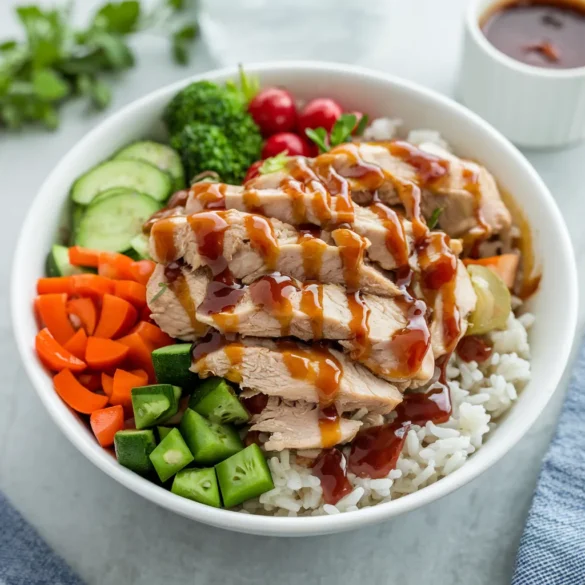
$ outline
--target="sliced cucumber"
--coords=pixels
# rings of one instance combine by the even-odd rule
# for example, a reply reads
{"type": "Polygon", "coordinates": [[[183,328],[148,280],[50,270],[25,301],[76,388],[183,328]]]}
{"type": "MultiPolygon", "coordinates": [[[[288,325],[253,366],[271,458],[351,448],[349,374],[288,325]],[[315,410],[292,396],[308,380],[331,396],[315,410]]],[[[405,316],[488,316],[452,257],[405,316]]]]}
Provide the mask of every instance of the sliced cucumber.
{"type": "Polygon", "coordinates": [[[77,205],[79,204],[72,203],[71,214],[71,223],[70,242],[73,246],[78,228],[85,211],[85,206],[77,205]]]}
{"type": "Polygon", "coordinates": [[[73,185],[71,196],[74,202],[83,205],[89,205],[97,195],[114,187],[123,187],[150,195],[153,199],[163,202],[168,198],[172,191],[173,186],[170,176],[149,163],[138,160],[126,160],[120,159],[105,162],[95,167],[80,177],[73,185]]]}
{"type": "Polygon", "coordinates": [[[127,250],[133,237],[141,232],[143,223],[160,208],[161,204],[150,197],[141,193],[128,191],[123,193],[115,194],[103,199],[89,206],[83,216],[75,236],[75,244],[92,249],[117,252],[123,252],[127,250]]]}
{"type": "Polygon", "coordinates": [[[216,474],[214,468],[206,468],[204,469],[185,469],[177,473],[174,479],[171,490],[175,494],[214,507],[221,507],[221,499],[216,474]]]}
{"type": "Polygon", "coordinates": [[[173,189],[176,191],[184,188],[185,184],[184,173],[180,157],[176,151],[170,147],[166,145],[151,141],[138,141],[120,150],[114,157],[114,159],[142,160],[151,164],[170,175],[173,181],[173,189]]]}
{"type": "MultiPolygon", "coordinates": [[[[137,191],[126,187],[113,187],[97,194],[92,200],[90,204],[92,205],[97,203],[113,195],[124,193],[133,193],[137,191]]],[[[86,207],[84,206],[80,206],[81,209],[85,211],[86,207]]]]}
{"type": "Polygon", "coordinates": [[[78,274],[86,271],[85,269],[69,264],[69,255],[68,248],[65,246],[54,244],[47,258],[46,267],[46,274],[50,277],[69,276],[73,274],[78,274]]]}
{"type": "Polygon", "coordinates": [[[151,259],[149,252],[149,240],[147,236],[141,233],[134,237],[131,241],[131,250],[133,254],[137,260],[146,259],[151,259]]]}

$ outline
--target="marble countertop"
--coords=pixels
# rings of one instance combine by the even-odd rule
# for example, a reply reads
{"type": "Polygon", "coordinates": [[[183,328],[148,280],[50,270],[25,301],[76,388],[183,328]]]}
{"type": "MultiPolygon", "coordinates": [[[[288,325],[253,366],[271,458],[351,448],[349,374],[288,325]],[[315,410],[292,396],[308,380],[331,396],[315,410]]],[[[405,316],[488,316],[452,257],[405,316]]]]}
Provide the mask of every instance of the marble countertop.
{"type": "MultiPolygon", "coordinates": [[[[40,184],[62,155],[93,126],[119,107],[156,88],[194,72],[205,71],[220,63],[272,59],[312,58],[352,63],[392,72],[452,95],[455,79],[465,0],[388,0],[370,3],[345,0],[204,0],[206,40],[193,49],[193,63],[186,69],[169,64],[166,41],[150,37],[137,41],[138,67],[117,79],[113,107],[101,115],[89,114],[82,103],[66,107],[59,132],[29,131],[15,135],[0,134],[0,172],[3,204],[0,243],[5,251],[0,268],[0,358],[2,377],[0,392],[0,488],[89,584],[113,585],[282,583],[356,584],[364,575],[371,585],[387,583],[453,585],[507,585],[541,461],[555,426],[566,384],[565,380],[541,419],[509,454],[474,482],[438,502],[369,529],[332,536],[292,540],[248,536],[215,529],[183,519],[136,496],[96,469],[68,442],[47,415],[24,372],[12,340],[8,287],[12,254],[19,228],[40,184]]],[[[581,285],[585,275],[585,245],[583,185],[585,144],[570,150],[526,153],[553,192],[564,215],[577,252],[581,285]]],[[[17,30],[11,12],[16,0],[0,2],[0,39],[17,30]]],[[[80,16],[96,2],[83,0],[80,16]]],[[[579,333],[583,328],[583,310],[579,317],[579,333]]]]}

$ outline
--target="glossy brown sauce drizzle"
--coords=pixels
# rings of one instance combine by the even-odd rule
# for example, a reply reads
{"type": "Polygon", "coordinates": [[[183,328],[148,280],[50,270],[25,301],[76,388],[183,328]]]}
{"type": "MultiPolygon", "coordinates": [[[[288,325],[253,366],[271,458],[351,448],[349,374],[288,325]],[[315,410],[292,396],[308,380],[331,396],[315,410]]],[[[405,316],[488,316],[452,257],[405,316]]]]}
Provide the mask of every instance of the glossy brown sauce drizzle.
{"type": "Polygon", "coordinates": [[[337,503],[343,497],[351,492],[353,488],[347,476],[347,460],[339,449],[333,448],[323,450],[312,465],[312,473],[320,479],[323,492],[323,497],[326,503],[333,505],[337,503]]]}
{"type": "Polygon", "coordinates": [[[226,206],[225,202],[227,187],[225,184],[206,181],[202,181],[193,185],[188,192],[189,196],[197,200],[201,206],[202,210],[220,210],[225,209],[226,206]]]}
{"type": "Polygon", "coordinates": [[[175,242],[175,232],[178,227],[186,222],[185,217],[170,217],[157,220],[151,227],[151,238],[157,259],[166,264],[177,260],[178,251],[175,242]]]}
{"type": "Polygon", "coordinates": [[[186,190],[181,190],[174,193],[168,201],[166,206],[154,213],[143,225],[142,231],[146,235],[150,234],[153,226],[159,219],[177,216],[182,214],[182,212],[179,208],[184,207],[187,201],[190,192],[186,190]]]}
{"type": "Polygon", "coordinates": [[[409,252],[409,247],[403,224],[395,211],[389,207],[378,201],[373,202],[368,208],[375,213],[382,222],[386,230],[386,247],[394,259],[397,267],[408,266],[409,252]]]}
{"type": "Polygon", "coordinates": [[[355,292],[346,294],[351,317],[349,326],[356,347],[351,353],[352,359],[359,360],[363,360],[367,358],[371,351],[371,345],[369,337],[370,333],[369,321],[370,315],[370,309],[366,304],[360,291],[355,292]]]}
{"type": "Polygon", "coordinates": [[[300,310],[308,316],[311,322],[312,336],[314,340],[319,340],[323,338],[324,313],[323,302],[324,290],[323,285],[315,283],[303,284],[300,306],[300,310]]]}
{"type": "Polygon", "coordinates": [[[349,229],[337,229],[334,233],[334,238],[340,253],[343,269],[345,286],[350,291],[354,291],[360,289],[361,279],[361,274],[360,267],[364,261],[364,257],[367,244],[365,239],[349,229]]]}
{"type": "Polygon", "coordinates": [[[274,232],[271,222],[265,217],[258,215],[252,214],[245,216],[244,222],[251,247],[261,255],[268,270],[271,271],[275,270],[280,252],[279,244],[274,232]]]}
{"type": "Polygon", "coordinates": [[[271,274],[273,275],[264,276],[253,283],[249,287],[251,299],[256,306],[265,310],[272,316],[277,319],[280,325],[280,332],[282,337],[290,335],[290,326],[293,316],[293,308],[289,297],[294,292],[300,289],[300,285],[289,277],[278,274],[271,274]]]}

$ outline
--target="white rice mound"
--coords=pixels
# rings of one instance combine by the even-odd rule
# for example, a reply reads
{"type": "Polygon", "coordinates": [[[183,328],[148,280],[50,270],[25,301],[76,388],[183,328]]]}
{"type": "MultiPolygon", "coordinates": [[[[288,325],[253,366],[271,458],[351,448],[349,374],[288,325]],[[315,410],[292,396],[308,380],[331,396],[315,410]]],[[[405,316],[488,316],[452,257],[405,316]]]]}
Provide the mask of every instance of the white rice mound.
{"type": "MultiPolygon", "coordinates": [[[[279,516],[313,516],[346,512],[392,500],[414,492],[437,481],[461,467],[472,454],[480,448],[499,418],[510,408],[530,378],[530,350],[526,333],[534,321],[534,316],[528,312],[520,316],[510,315],[506,329],[488,334],[494,352],[484,363],[466,362],[453,353],[446,371],[452,404],[452,413],[448,422],[438,425],[429,422],[423,427],[412,425],[396,466],[385,478],[376,479],[360,478],[348,472],[348,479],[355,489],[335,505],[324,504],[320,479],[312,475],[310,460],[318,455],[319,451],[295,453],[289,450],[266,455],[275,487],[258,498],[246,501],[240,508],[240,512],[279,516]]],[[[399,131],[402,121],[398,119],[380,118],[372,121],[362,137],[366,140],[387,140],[399,137],[399,131]]],[[[413,144],[433,143],[448,151],[450,147],[435,130],[410,130],[405,138],[413,144]]],[[[517,312],[521,310],[521,302],[513,298],[513,306],[517,312]]],[[[367,412],[357,412],[353,418],[363,418],[367,412]]],[[[344,453],[348,455],[350,447],[344,447],[344,453]]]]}
{"type": "MultiPolygon", "coordinates": [[[[493,346],[493,353],[485,363],[465,362],[454,353],[446,371],[452,400],[452,415],[446,423],[438,425],[429,422],[423,427],[412,425],[396,467],[384,478],[377,479],[361,478],[349,473],[348,478],[355,489],[335,505],[324,504],[319,478],[312,475],[311,467],[307,465],[307,457],[315,457],[318,451],[296,453],[288,450],[267,455],[275,487],[258,498],[244,502],[240,512],[281,516],[300,516],[330,514],[352,511],[401,497],[431,484],[462,466],[470,455],[480,448],[491,430],[496,426],[498,418],[510,408],[530,378],[529,346],[526,332],[534,320],[533,315],[526,313],[520,317],[510,316],[506,329],[488,335],[493,346]]],[[[356,413],[358,418],[366,413],[356,413]]],[[[348,454],[349,446],[343,450],[348,454]]]]}

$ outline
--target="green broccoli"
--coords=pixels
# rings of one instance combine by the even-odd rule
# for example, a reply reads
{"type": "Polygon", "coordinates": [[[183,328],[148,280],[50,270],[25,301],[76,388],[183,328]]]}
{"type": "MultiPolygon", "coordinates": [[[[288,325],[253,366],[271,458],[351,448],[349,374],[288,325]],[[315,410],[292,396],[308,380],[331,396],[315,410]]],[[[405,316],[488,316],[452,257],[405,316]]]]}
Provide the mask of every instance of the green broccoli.
{"type": "Polygon", "coordinates": [[[181,155],[188,177],[209,170],[216,171],[224,182],[241,182],[245,176],[248,167],[260,157],[263,141],[258,127],[246,110],[246,103],[242,93],[233,87],[221,87],[207,81],[192,83],[174,97],[165,110],[163,118],[173,138],[171,142],[181,155]]]}

